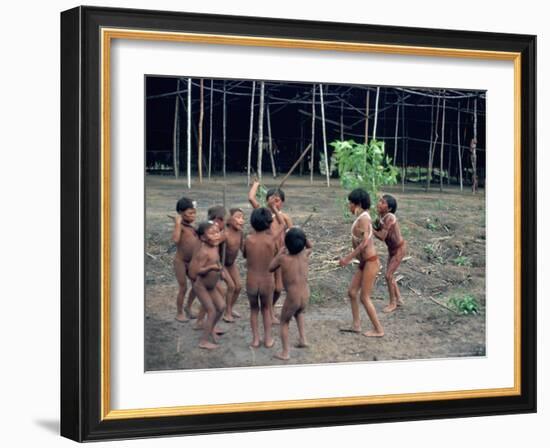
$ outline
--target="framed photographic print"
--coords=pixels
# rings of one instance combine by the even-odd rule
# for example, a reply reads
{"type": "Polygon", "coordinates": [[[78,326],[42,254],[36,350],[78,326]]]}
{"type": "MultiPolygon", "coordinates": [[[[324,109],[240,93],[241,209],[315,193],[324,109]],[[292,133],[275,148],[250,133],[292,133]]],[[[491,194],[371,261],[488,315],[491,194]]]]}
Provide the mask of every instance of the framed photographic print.
{"type": "Polygon", "coordinates": [[[536,345],[535,36],[104,8],[80,7],[61,13],[62,324],[61,434],[80,441],[517,413],[536,412],[536,345]]]}

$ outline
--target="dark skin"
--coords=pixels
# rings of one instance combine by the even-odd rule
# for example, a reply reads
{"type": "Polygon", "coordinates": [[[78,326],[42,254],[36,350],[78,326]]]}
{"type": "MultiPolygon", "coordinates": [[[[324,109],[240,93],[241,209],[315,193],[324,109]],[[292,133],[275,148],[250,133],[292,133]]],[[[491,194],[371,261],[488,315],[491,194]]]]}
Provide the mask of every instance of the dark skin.
{"type": "Polygon", "coordinates": [[[384,308],[384,312],[389,313],[395,311],[397,307],[403,304],[398,286],[394,276],[398,268],[406,253],[406,244],[402,236],[396,216],[390,212],[387,202],[384,198],[380,198],[377,204],[377,211],[380,217],[380,228],[373,231],[374,235],[380,240],[386,243],[388,250],[388,259],[385,277],[388,286],[390,302],[388,306],[384,308]]]}
{"type": "Polygon", "coordinates": [[[225,268],[233,283],[233,290],[231,295],[227,294],[226,299],[226,310],[223,317],[224,321],[229,322],[234,322],[235,318],[242,317],[233,308],[242,288],[240,274],[236,261],[239,251],[243,250],[244,243],[243,232],[243,228],[245,220],[243,212],[237,210],[229,219],[226,226],[225,235],[226,250],[225,261],[225,268]]]}
{"type": "MultiPolygon", "coordinates": [[[[384,335],[384,330],[377,316],[376,310],[371,300],[371,295],[375,280],[378,273],[379,263],[377,258],[373,259],[377,256],[373,239],[368,237],[372,229],[371,221],[369,216],[362,216],[355,224],[352,231],[352,243],[353,251],[345,257],[341,258],[339,262],[341,266],[347,266],[355,257],[360,261],[359,268],[355,273],[352,279],[348,292],[351,304],[353,321],[351,329],[344,331],[349,331],[357,333],[361,333],[361,323],[358,297],[365,309],[369,318],[373,324],[374,330],[364,332],[363,335],[369,337],[380,337],[384,335]]],[[[358,217],[366,210],[362,209],[360,205],[349,202],[348,206],[351,213],[358,217]]]]}
{"type": "Polygon", "coordinates": [[[222,295],[217,287],[220,279],[222,268],[220,261],[219,250],[219,246],[221,238],[219,228],[215,225],[211,225],[200,238],[201,244],[195,253],[190,263],[189,274],[193,281],[193,288],[202,306],[206,313],[206,319],[202,327],[202,334],[199,341],[199,347],[210,350],[217,348],[218,337],[214,329],[216,324],[221,317],[225,309],[225,302],[222,295]],[[211,337],[213,342],[209,341],[211,337]]]}
{"type": "Polygon", "coordinates": [[[271,348],[274,342],[272,336],[272,319],[273,293],[275,285],[274,276],[269,270],[269,266],[271,261],[277,252],[277,246],[276,242],[278,235],[274,235],[268,230],[253,232],[247,236],[244,243],[243,255],[247,260],[247,273],[246,288],[251,311],[250,320],[252,332],[252,341],[250,345],[251,349],[260,347],[260,341],[258,323],[258,316],[261,309],[264,328],[264,344],[267,348],[271,348]]]}
{"type": "Polygon", "coordinates": [[[191,318],[197,317],[191,313],[191,308],[193,301],[196,296],[191,287],[185,307],[184,305],[185,294],[187,289],[187,281],[189,266],[194,252],[199,245],[199,241],[196,231],[192,225],[196,218],[196,208],[189,208],[177,214],[175,220],[172,238],[177,248],[174,260],[174,269],[179,288],[177,296],[177,310],[176,321],[184,322],[191,318]]]}
{"type": "MultiPolygon", "coordinates": [[[[284,203],[278,195],[275,194],[266,199],[267,206],[273,213],[272,233],[280,235],[280,238],[277,242],[277,248],[284,246],[284,231],[293,226],[292,220],[288,215],[281,211],[284,203]]],[[[256,199],[256,194],[260,184],[257,178],[255,178],[248,195],[248,199],[253,208],[258,208],[262,206],[256,199]]],[[[283,287],[282,277],[278,269],[275,273],[275,287],[273,297],[273,305],[275,305],[281,294],[283,287]]],[[[273,312],[272,317],[273,324],[279,324],[279,320],[273,312]]]]}
{"type": "Polygon", "coordinates": [[[273,272],[280,268],[284,286],[287,293],[285,301],[282,309],[280,323],[281,323],[280,332],[282,344],[282,351],[273,356],[284,361],[290,359],[289,350],[289,325],[293,316],[296,320],[299,334],[299,341],[296,348],[304,348],[308,346],[305,336],[304,313],[310,296],[310,292],[307,279],[308,271],[308,259],[311,253],[311,249],[305,249],[298,253],[293,255],[289,254],[286,247],[282,247],[275,258],[271,262],[268,269],[273,272]]]}

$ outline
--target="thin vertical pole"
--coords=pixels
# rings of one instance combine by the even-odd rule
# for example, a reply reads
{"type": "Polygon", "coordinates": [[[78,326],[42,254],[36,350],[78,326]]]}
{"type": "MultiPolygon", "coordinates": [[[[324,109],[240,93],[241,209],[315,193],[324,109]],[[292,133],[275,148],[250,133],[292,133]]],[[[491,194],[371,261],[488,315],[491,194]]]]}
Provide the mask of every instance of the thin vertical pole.
{"type": "Polygon", "coordinates": [[[187,185],[190,190],[191,186],[191,134],[192,130],[191,121],[191,103],[192,95],[191,91],[192,87],[192,79],[188,77],[188,95],[187,99],[188,104],[187,111],[187,185]]]}
{"type": "MultiPolygon", "coordinates": [[[[174,129],[173,130],[173,167],[174,175],[176,179],[179,177],[179,159],[178,155],[179,143],[179,135],[180,131],[179,126],[179,97],[177,94],[175,97],[174,129]]],[[[179,90],[179,80],[177,80],[177,90],[179,90]]]]}
{"type": "Polygon", "coordinates": [[[204,81],[201,77],[200,84],[200,105],[199,118],[198,141],[198,165],[199,183],[203,184],[202,183],[202,149],[203,131],[204,109],[204,81]]]}
{"type": "Polygon", "coordinates": [[[327,187],[330,187],[330,178],[329,165],[327,147],[326,131],[325,120],[325,115],[323,95],[323,89],[322,84],[319,84],[320,97],[321,107],[322,121],[323,143],[324,152],[325,166],[326,175],[327,187]]]}
{"type": "Polygon", "coordinates": [[[249,137],[248,149],[247,168],[247,185],[250,185],[251,169],[251,163],[252,143],[253,131],[254,109],[255,83],[255,81],[253,81],[252,86],[250,113],[249,137]]]}
{"type": "Polygon", "coordinates": [[[264,110],[264,103],[265,85],[264,81],[261,81],[260,88],[260,95],[259,116],[258,139],[258,148],[257,171],[258,178],[261,182],[262,176],[262,167],[263,145],[263,132],[264,110]]]}
{"type": "Polygon", "coordinates": [[[213,127],[213,97],[214,93],[213,84],[213,78],[210,84],[210,108],[209,125],[210,129],[209,134],[209,145],[208,168],[208,178],[210,181],[211,175],[211,163],[212,153],[213,133],[212,135],[213,127]]]}
{"type": "Polygon", "coordinates": [[[376,93],[375,106],[374,124],[373,129],[373,140],[377,139],[376,138],[376,134],[378,117],[378,109],[379,99],[380,87],[377,87],[376,93]]]}
{"type": "Polygon", "coordinates": [[[226,93],[226,82],[224,79],[223,86],[223,122],[222,127],[223,125],[223,148],[222,165],[223,163],[222,169],[223,177],[226,178],[226,144],[227,136],[226,132],[227,124],[227,116],[226,93]]]}
{"type": "Polygon", "coordinates": [[[315,143],[315,118],[316,120],[315,113],[316,112],[315,105],[315,84],[313,84],[312,91],[312,133],[311,142],[310,173],[310,183],[313,183],[314,163],[314,159],[315,151],[314,153],[315,143]]]}

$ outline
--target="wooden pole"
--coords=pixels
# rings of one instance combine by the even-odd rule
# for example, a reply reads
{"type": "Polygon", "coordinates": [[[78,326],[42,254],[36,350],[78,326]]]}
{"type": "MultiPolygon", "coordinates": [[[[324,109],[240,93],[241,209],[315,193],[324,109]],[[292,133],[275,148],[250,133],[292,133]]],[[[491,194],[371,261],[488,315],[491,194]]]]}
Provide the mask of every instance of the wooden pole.
{"type": "Polygon", "coordinates": [[[312,134],[311,141],[310,174],[310,183],[313,184],[314,166],[314,159],[315,151],[314,153],[315,145],[315,111],[316,113],[315,104],[315,84],[313,84],[312,91],[312,134]]]}
{"type": "Polygon", "coordinates": [[[343,114],[343,101],[341,101],[340,104],[340,141],[344,141],[344,133],[343,114]]]}
{"type": "Polygon", "coordinates": [[[304,150],[300,156],[295,162],[286,175],[284,176],[279,185],[279,188],[283,188],[282,187],[288,178],[292,173],[295,169],[298,164],[302,161],[305,156],[309,151],[311,146],[311,142],[304,150]]]}
{"type": "Polygon", "coordinates": [[[433,143],[430,148],[429,161],[428,171],[427,178],[427,190],[429,190],[431,181],[432,174],[433,162],[435,151],[436,144],[438,139],[439,112],[440,101],[440,97],[438,95],[436,113],[436,118],[434,130],[434,138],[433,143]]]}
{"type": "Polygon", "coordinates": [[[320,97],[321,105],[322,123],[323,141],[324,154],[325,164],[326,177],[327,187],[330,187],[330,177],[329,164],[327,146],[325,118],[324,102],[323,95],[323,89],[322,84],[319,84],[320,97]]]}
{"type": "Polygon", "coordinates": [[[257,169],[257,173],[258,179],[261,183],[262,177],[262,167],[263,145],[263,132],[264,110],[264,103],[265,85],[264,81],[261,81],[260,86],[260,96],[259,115],[258,138],[258,148],[257,169]]]}
{"type": "Polygon", "coordinates": [[[400,108],[400,98],[397,103],[396,114],[395,134],[394,139],[394,153],[392,162],[395,166],[396,161],[398,146],[398,139],[397,141],[398,135],[399,116],[400,108]]]}
{"type": "Polygon", "coordinates": [[[211,165],[212,151],[213,133],[212,135],[213,127],[213,97],[214,93],[213,84],[213,78],[210,84],[210,104],[209,129],[210,127],[209,136],[209,145],[208,168],[208,178],[210,181],[211,175],[211,165]]]}
{"type": "Polygon", "coordinates": [[[198,165],[199,183],[202,184],[202,149],[203,131],[204,109],[204,81],[201,77],[200,84],[200,107],[199,116],[198,139],[198,165]]]}
{"type": "Polygon", "coordinates": [[[277,176],[275,164],[273,152],[272,141],[271,123],[270,116],[270,111],[269,102],[267,105],[267,121],[268,129],[269,147],[269,151],[272,170],[272,173],[274,180],[277,176]]]}
{"type": "Polygon", "coordinates": [[[370,104],[369,106],[370,98],[370,89],[367,88],[366,100],[365,121],[365,145],[368,145],[368,132],[369,114],[370,104]]]}
{"type": "MultiPolygon", "coordinates": [[[[303,147],[304,141],[304,129],[303,122],[301,122],[300,125],[300,135],[299,148],[303,147]]],[[[303,173],[303,164],[304,166],[303,158],[300,162],[300,168],[299,173],[301,177],[303,173]]]]}
{"type": "Polygon", "coordinates": [[[401,178],[402,184],[402,192],[406,191],[405,190],[406,168],[406,158],[407,160],[406,153],[408,144],[408,140],[406,139],[405,132],[405,104],[403,104],[401,110],[401,125],[402,131],[401,133],[403,138],[401,147],[402,149],[402,174],[401,178]]]}
{"type": "Polygon", "coordinates": [[[191,186],[191,134],[192,130],[191,117],[191,107],[192,91],[191,93],[192,85],[192,79],[188,77],[188,94],[187,98],[188,102],[187,113],[187,185],[190,190],[191,186]]]}
{"type": "Polygon", "coordinates": [[[445,117],[446,108],[445,107],[446,103],[446,99],[444,96],[443,101],[442,121],[441,134],[440,159],[440,192],[444,191],[443,190],[443,169],[444,149],[445,117]]]}
{"type": "Polygon", "coordinates": [[[460,190],[463,191],[463,187],[462,166],[461,145],[460,132],[460,102],[458,103],[457,122],[457,142],[458,154],[459,170],[459,174],[460,190]]]}
{"type": "Polygon", "coordinates": [[[378,117],[378,109],[379,99],[380,87],[377,87],[376,93],[375,106],[374,124],[373,129],[373,140],[377,139],[376,138],[376,134],[378,117]]]}
{"type": "MultiPolygon", "coordinates": [[[[179,98],[176,94],[175,99],[174,127],[173,132],[173,167],[174,175],[176,179],[179,177],[179,159],[178,155],[179,143],[179,98]]],[[[177,88],[179,91],[179,80],[177,80],[177,88]]]]}
{"type": "Polygon", "coordinates": [[[471,150],[472,172],[472,191],[474,195],[477,190],[478,183],[477,172],[477,153],[476,149],[477,145],[477,98],[474,98],[474,109],[473,132],[473,138],[470,146],[471,150]]]}
{"type": "Polygon", "coordinates": [[[252,86],[251,98],[250,113],[249,137],[248,151],[247,166],[247,185],[250,185],[251,171],[251,163],[252,143],[253,131],[254,109],[255,83],[255,81],[253,81],[252,86]]]}
{"type": "MultiPolygon", "coordinates": [[[[452,147],[450,143],[448,150],[448,171],[447,184],[450,185],[451,176],[452,160],[452,147]]],[[[451,127],[450,132],[449,140],[452,142],[453,136],[453,130],[451,127]]]]}
{"type": "Polygon", "coordinates": [[[227,126],[227,120],[226,89],[226,82],[224,79],[223,86],[223,151],[222,162],[223,166],[222,167],[223,177],[226,178],[226,144],[227,136],[226,132],[227,126]]]}

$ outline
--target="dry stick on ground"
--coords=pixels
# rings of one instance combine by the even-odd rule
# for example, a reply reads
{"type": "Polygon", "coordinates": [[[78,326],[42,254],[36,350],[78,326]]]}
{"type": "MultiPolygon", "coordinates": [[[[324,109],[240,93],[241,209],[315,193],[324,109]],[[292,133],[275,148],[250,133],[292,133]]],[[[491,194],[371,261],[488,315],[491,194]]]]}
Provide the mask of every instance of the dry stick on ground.
{"type": "MultiPolygon", "coordinates": [[[[434,298],[431,296],[427,296],[431,301],[440,306],[450,311],[455,314],[459,314],[459,313],[446,305],[438,301],[434,298]]],[[[422,294],[407,284],[406,286],[418,296],[420,297],[424,297],[422,294]]]]}
{"type": "Polygon", "coordinates": [[[312,145],[311,146],[311,142],[305,149],[300,156],[295,162],[288,172],[281,181],[278,188],[282,188],[282,187],[288,178],[292,173],[298,165],[300,162],[305,156],[309,150],[312,145]]]}

